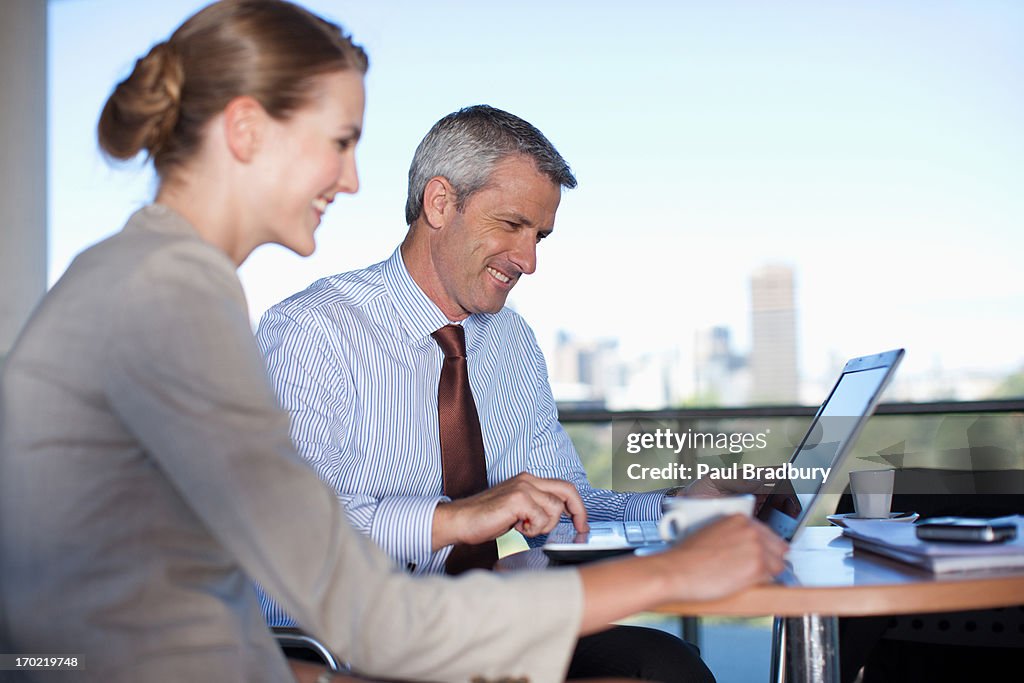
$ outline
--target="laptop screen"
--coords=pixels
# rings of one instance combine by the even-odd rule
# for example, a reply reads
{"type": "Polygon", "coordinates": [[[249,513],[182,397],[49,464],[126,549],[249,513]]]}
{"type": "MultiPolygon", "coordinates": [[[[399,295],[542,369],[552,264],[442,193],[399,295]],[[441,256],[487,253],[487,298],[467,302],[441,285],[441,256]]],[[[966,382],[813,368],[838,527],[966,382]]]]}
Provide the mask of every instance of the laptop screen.
{"type": "Polygon", "coordinates": [[[882,392],[903,354],[903,349],[850,360],[829,396],[819,410],[806,434],[791,459],[791,471],[804,474],[800,478],[778,481],[758,512],[758,517],[785,539],[790,540],[805,523],[811,508],[825,481],[822,471],[838,472],[844,457],[851,448],[861,428],[873,411],[882,392]]]}

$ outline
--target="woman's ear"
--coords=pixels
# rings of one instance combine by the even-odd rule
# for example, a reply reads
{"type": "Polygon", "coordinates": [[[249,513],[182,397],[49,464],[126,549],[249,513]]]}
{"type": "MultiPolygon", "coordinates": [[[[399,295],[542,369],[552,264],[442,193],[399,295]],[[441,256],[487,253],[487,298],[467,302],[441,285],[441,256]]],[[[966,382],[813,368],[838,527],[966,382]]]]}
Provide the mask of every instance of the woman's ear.
{"type": "Polygon", "coordinates": [[[247,96],[239,96],[230,101],[224,110],[223,121],[225,139],[232,154],[237,160],[243,163],[249,163],[262,143],[265,127],[269,117],[264,109],[254,98],[247,96]]]}

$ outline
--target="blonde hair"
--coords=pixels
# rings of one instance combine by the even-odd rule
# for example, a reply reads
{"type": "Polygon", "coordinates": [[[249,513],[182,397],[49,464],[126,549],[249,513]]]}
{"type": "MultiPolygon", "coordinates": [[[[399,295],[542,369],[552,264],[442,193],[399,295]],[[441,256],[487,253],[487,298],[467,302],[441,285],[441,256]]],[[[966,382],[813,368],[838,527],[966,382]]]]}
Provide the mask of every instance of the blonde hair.
{"type": "Polygon", "coordinates": [[[162,179],[168,170],[186,161],[199,147],[203,126],[237,96],[252,96],[272,117],[282,120],[309,101],[311,80],[326,73],[352,69],[364,74],[368,66],[367,55],[340,27],[286,0],[224,0],[211,4],[185,21],[166,41],[156,45],[136,63],[133,72],[115,88],[104,106],[97,128],[100,147],[112,159],[131,159],[145,149],[162,179]]]}

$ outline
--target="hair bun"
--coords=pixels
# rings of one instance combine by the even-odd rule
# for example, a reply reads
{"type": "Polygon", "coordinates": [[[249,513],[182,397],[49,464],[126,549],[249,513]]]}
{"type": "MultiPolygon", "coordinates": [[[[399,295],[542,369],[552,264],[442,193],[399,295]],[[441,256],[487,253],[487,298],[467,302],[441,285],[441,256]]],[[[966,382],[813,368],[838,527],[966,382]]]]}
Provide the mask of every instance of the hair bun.
{"type": "Polygon", "coordinates": [[[112,157],[129,160],[145,148],[151,157],[162,149],[170,137],[179,116],[184,73],[179,55],[169,43],[163,42],[155,45],[146,56],[136,62],[133,72],[115,88],[102,113],[99,126],[101,147],[112,157]]]}
{"type": "Polygon", "coordinates": [[[150,91],[150,98],[147,103],[151,105],[154,122],[150,137],[146,142],[146,146],[152,154],[163,145],[176,124],[180,110],[184,73],[180,58],[167,41],[154,46],[146,58],[154,60],[153,69],[154,76],[150,91]]]}

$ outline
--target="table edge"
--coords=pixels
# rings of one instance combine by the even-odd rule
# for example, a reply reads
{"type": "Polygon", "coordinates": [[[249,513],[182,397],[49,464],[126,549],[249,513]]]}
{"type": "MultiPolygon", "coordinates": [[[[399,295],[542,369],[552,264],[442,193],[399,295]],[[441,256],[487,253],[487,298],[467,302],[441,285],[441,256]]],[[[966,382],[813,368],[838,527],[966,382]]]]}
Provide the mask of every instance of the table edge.
{"type": "Polygon", "coordinates": [[[1024,604],[1024,574],[1018,573],[1014,575],[945,579],[921,583],[828,587],[808,587],[776,585],[756,586],[724,599],[705,601],[675,602],[659,607],[651,611],[687,616],[802,616],[808,614],[826,614],[836,616],[880,616],[897,614],[957,611],[1004,607],[1024,604]]]}

